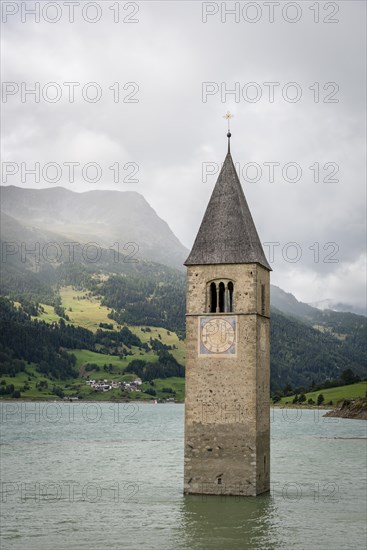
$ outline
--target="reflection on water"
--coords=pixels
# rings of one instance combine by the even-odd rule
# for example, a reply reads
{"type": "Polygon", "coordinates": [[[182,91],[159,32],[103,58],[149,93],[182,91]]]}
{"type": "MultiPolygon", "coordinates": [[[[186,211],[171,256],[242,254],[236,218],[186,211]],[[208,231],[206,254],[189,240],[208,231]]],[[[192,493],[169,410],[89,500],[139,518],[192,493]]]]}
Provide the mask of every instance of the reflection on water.
{"type": "Polygon", "coordinates": [[[207,550],[210,540],[210,550],[222,550],[228,548],[232,550],[263,550],[274,550],[280,546],[276,542],[276,534],[272,520],[274,513],[274,505],[270,493],[253,498],[205,496],[188,495],[183,499],[182,508],[186,546],[193,550],[207,550]]]}

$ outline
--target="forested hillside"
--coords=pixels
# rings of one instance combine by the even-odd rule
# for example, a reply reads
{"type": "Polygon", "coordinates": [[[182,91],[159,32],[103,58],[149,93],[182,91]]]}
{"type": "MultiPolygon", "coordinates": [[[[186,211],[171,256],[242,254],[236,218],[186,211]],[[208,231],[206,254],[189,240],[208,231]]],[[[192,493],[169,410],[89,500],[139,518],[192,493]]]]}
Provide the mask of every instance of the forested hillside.
{"type": "Polygon", "coordinates": [[[82,349],[97,350],[101,353],[108,353],[118,351],[122,353],[121,346],[129,347],[135,346],[146,350],[146,345],[125,326],[119,331],[110,331],[98,330],[95,334],[84,328],[68,324],[61,317],[58,323],[51,324],[31,318],[30,314],[26,313],[23,308],[16,308],[7,298],[0,298],[0,331],[2,339],[0,343],[0,374],[15,374],[25,369],[25,362],[38,364],[39,371],[51,377],[60,379],[79,376],[74,369],[76,358],[65,350],[82,349]]]}
{"type": "MultiPolygon", "coordinates": [[[[75,361],[67,350],[83,349],[119,357],[124,356],[132,345],[136,348],[136,354],[150,349],[159,355],[158,363],[152,368],[150,360],[143,360],[138,357],[135,363],[130,363],[127,371],[140,375],[143,369],[147,368],[159,378],[170,376],[183,376],[184,371],[176,361],[166,362],[164,354],[165,346],[158,340],[145,344],[125,326],[118,330],[98,330],[94,333],[81,327],[70,325],[64,318],[68,319],[67,312],[60,305],[54,309],[60,313],[53,324],[31,319],[30,314],[34,314],[33,309],[41,306],[32,306],[25,300],[21,309],[17,309],[6,299],[1,299],[0,304],[0,328],[3,336],[0,359],[0,374],[12,374],[24,369],[20,362],[31,362],[38,365],[40,371],[52,377],[61,379],[79,375],[74,369],[75,361]],[[167,369],[166,375],[162,374],[167,369]]],[[[345,369],[350,368],[361,378],[365,377],[365,353],[362,342],[354,334],[341,339],[277,312],[273,310],[271,322],[271,392],[282,390],[289,384],[294,388],[301,387],[309,390],[311,385],[338,378],[345,369]],[[357,339],[358,346],[352,343],[357,339]]],[[[122,309],[118,309],[118,301],[114,302],[116,309],[109,310],[111,317],[121,323],[127,311],[130,317],[130,326],[147,324],[141,321],[147,318],[144,307],[143,290],[152,289],[147,285],[136,285],[136,280],[132,287],[137,293],[129,292],[129,279],[127,279],[125,289],[130,301],[128,305],[120,295],[122,309]],[[137,317],[133,316],[134,306],[139,313],[137,317]]],[[[183,331],[184,316],[183,312],[175,318],[177,304],[170,291],[165,295],[161,286],[161,292],[164,298],[166,315],[161,318],[161,326],[173,331],[176,324],[183,331]],[[170,307],[171,301],[174,306],[171,311],[170,307]]],[[[155,316],[149,319],[158,322],[155,326],[159,326],[159,318],[155,316]]],[[[112,288],[119,285],[119,281],[114,278],[112,288]]],[[[98,287],[93,279],[93,284],[100,292],[103,286],[98,287]]],[[[146,294],[148,303],[150,294],[146,294]]]]}
{"type": "MultiPolygon", "coordinates": [[[[345,369],[350,368],[362,378],[366,378],[366,348],[363,333],[359,335],[350,333],[342,340],[334,336],[328,331],[324,332],[317,330],[306,324],[273,310],[271,314],[271,382],[272,390],[282,390],[287,383],[294,387],[303,387],[307,389],[311,388],[311,384],[338,378],[345,369]]],[[[366,320],[362,317],[358,322],[366,327],[366,320]]]]}
{"type": "MultiPolygon", "coordinates": [[[[159,327],[177,334],[182,341],[185,336],[185,271],[156,262],[168,258],[172,249],[171,265],[177,265],[177,258],[181,256],[181,266],[185,251],[166,226],[137,194],[129,195],[130,206],[138,209],[129,215],[131,219],[145,211],[149,217],[147,222],[143,216],[135,230],[147,239],[152,228],[160,229],[153,239],[156,250],[161,244],[165,249],[151,260],[151,249],[147,256],[131,257],[131,250],[101,246],[97,260],[91,260],[83,251],[82,236],[71,257],[52,256],[66,237],[61,233],[67,228],[72,230],[72,215],[67,206],[71,193],[58,190],[41,194],[43,200],[38,204],[30,189],[29,202],[18,187],[5,193],[5,211],[2,216],[2,244],[0,295],[7,298],[1,302],[0,317],[2,336],[0,363],[1,373],[10,374],[22,368],[22,361],[29,362],[56,379],[76,375],[75,364],[70,350],[88,350],[117,357],[124,356],[128,345],[136,346],[135,353],[144,355],[147,351],[142,342],[129,343],[129,327],[159,327]],[[68,286],[87,292],[104,307],[108,308],[104,324],[111,320],[120,330],[92,332],[68,322],[67,315],[59,290],[68,286]],[[54,310],[52,320],[48,323],[32,320],[30,316],[42,311],[39,304],[54,310]],[[53,226],[49,206],[55,211],[54,197],[60,196],[62,207],[53,226]],[[58,235],[60,240],[44,254],[45,246],[58,235]],[[30,226],[13,216],[22,214],[29,220],[30,226]],[[16,309],[9,300],[20,305],[16,309]]],[[[271,352],[271,391],[282,390],[287,384],[308,389],[314,383],[337,379],[345,369],[352,369],[360,378],[365,378],[367,318],[363,316],[326,310],[322,311],[297,301],[295,297],[276,287],[272,287],[271,352]]],[[[108,208],[113,198],[122,199],[118,194],[109,197],[97,210],[101,211],[104,235],[114,236],[113,227],[128,227],[120,224],[117,209],[113,210],[113,224],[108,227],[108,208]]],[[[183,349],[178,356],[181,367],[172,362],[167,363],[163,353],[149,344],[149,353],[162,353],[156,370],[169,367],[179,378],[183,373],[183,349]]],[[[86,194],[77,200],[87,207],[81,218],[86,228],[90,224],[96,197],[86,194]]],[[[141,361],[151,363],[152,358],[135,357],[141,361]]],[[[148,365],[135,363],[139,371],[148,365]]],[[[80,212],[80,204],[73,207],[75,212],[80,212]]]]}

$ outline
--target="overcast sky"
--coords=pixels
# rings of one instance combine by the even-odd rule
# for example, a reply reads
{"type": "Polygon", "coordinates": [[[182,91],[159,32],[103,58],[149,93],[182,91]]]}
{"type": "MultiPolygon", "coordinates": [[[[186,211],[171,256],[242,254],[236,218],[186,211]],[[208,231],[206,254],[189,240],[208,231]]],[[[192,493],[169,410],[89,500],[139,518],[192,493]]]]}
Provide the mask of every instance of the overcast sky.
{"type": "MultiPolygon", "coordinates": [[[[62,185],[78,192],[96,188],[140,191],[187,248],[191,247],[227,149],[225,111],[232,111],[232,157],[238,164],[242,184],[262,242],[276,244],[263,246],[273,268],[272,282],[307,302],[330,299],[358,306],[365,302],[364,285],[365,261],[365,37],[365,1],[319,2],[318,11],[315,2],[237,2],[104,2],[50,2],[41,2],[40,22],[24,10],[34,8],[35,2],[3,2],[2,79],[8,83],[2,105],[3,162],[19,164],[19,172],[1,183],[33,187],[62,185]],[[62,177],[56,184],[48,181],[55,173],[51,168],[38,184],[30,173],[21,181],[21,162],[29,169],[38,161],[42,167],[53,161],[63,166],[62,177]],[[98,183],[84,180],[80,169],[90,162],[97,163],[103,173],[98,183]],[[30,93],[22,98],[21,90],[34,88],[37,81],[41,89],[38,103],[30,93]],[[73,183],[64,162],[79,162],[73,183]],[[120,163],[120,179],[115,183],[110,165],[120,163]],[[137,168],[136,182],[122,181],[137,168]],[[71,103],[71,86],[64,82],[74,82],[75,101],[71,103]],[[100,101],[92,102],[97,92],[103,93],[100,101]],[[275,163],[273,181],[270,166],[263,163],[275,163]],[[237,9],[237,14],[226,13],[224,9],[237,9]],[[205,169],[215,173],[203,178],[205,169]],[[55,95],[61,92],[60,100],[53,102],[55,95]]],[[[90,167],[86,178],[92,180],[95,173],[90,167]]]]}

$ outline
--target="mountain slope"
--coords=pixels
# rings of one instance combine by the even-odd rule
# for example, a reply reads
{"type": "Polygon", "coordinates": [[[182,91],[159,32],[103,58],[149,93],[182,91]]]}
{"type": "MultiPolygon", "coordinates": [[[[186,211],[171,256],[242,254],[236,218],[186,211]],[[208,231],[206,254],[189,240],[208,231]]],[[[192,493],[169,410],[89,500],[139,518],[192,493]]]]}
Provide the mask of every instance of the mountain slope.
{"type": "Polygon", "coordinates": [[[349,306],[347,304],[337,303],[327,299],[313,304],[308,304],[297,300],[293,294],[289,293],[274,285],[271,285],[271,296],[272,306],[283,312],[301,319],[305,321],[317,321],[323,318],[323,312],[330,312],[326,315],[336,313],[336,317],[340,313],[353,313],[365,316],[365,308],[363,305],[363,300],[360,308],[349,306]]]}
{"type": "MultiPolygon", "coordinates": [[[[312,381],[318,383],[339,378],[342,372],[348,368],[352,369],[360,378],[366,378],[366,348],[363,334],[357,335],[352,331],[345,335],[344,339],[337,338],[331,332],[318,330],[307,324],[292,317],[283,314],[273,309],[271,315],[271,386],[273,390],[283,389],[286,384],[296,387],[310,388],[312,381]]],[[[364,321],[364,335],[366,328],[366,319],[362,317],[364,321]]],[[[344,330],[348,331],[345,324],[344,330]]]]}
{"type": "Polygon", "coordinates": [[[306,321],[311,321],[317,310],[309,305],[298,301],[293,294],[286,292],[280,288],[274,285],[271,285],[271,305],[280,311],[306,321]]]}
{"type": "MultiPolygon", "coordinates": [[[[82,243],[95,242],[107,249],[113,246],[118,241],[121,249],[127,243],[136,243],[139,248],[138,257],[181,269],[188,252],[172,232],[167,223],[160,218],[140,193],[128,191],[93,191],[78,193],[59,187],[44,189],[25,189],[13,186],[1,187],[1,211],[12,218],[7,218],[6,225],[10,224],[12,219],[22,226],[24,230],[59,235],[57,242],[65,242],[64,238],[82,243]]],[[[10,234],[13,228],[8,228],[10,234]]]]}
{"type": "MultiPolygon", "coordinates": [[[[60,307],[59,287],[68,285],[84,289],[99,297],[103,304],[111,309],[111,316],[120,324],[163,327],[184,337],[185,325],[185,276],[183,271],[167,266],[178,263],[180,266],[188,253],[166,225],[155,213],[142,196],[136,193],[104,192],[75,193],[61,188],[41,190],[29,190],[10,187],[2,189],[2,239],[9,242],[24,243],[30,250],[38,242],[41,248],[48,242],[63,243],[69,239],[81,243],[94,240],[104,247],[101,258],[95,262],[86,261],[78,247],[73,261],[50,262],[41,255],[39,264],[31,254],[23,261],[19,252],[2,259],[0,293],[22,303],[38,302],[60,307]],[[114,254],[109,248],[117,241],[126,242],[139,239],[141,245],[137,262],[126,261],[126,257],[114,254]],[[148,261],[151,253],[156,261],[148,261]]],[[[271,325],[271,365],[272,389],[282,389],[287,384],[309,387],[312,381],[319,382],[337,378],[344,369],[351,368],[361,377],[365,377],[366,348],[365,343],[367,318],[354,314],[319,310],[299,301],[291,294],[272,285],[271,290],[272,320],[271,325]]]]}

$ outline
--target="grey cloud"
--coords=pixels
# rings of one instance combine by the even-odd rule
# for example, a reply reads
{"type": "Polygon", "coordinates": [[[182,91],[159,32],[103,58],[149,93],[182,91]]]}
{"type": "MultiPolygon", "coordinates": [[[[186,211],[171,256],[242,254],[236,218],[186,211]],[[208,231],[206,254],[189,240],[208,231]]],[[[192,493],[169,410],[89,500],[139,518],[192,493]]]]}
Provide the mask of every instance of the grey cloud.
{"type": "MultiPolygon", "coordinates": [[[[361,258],[365,252],[364,223],[365,138],[363,121],[365,110],[365,2],[338,2],[340,23],[334,24],[313,23],[310,7],[314,2],[301,2],[304,16],[299,23],[290,24],[280,21],[270,24],[264,19],[255,24],[227,22],[223,24],[217,16],[204,25],[201,20],[201,2],[140,2],[139,24],[114,24],[106,17],[93,26],[77,19],[74,24],[24,24],[14,19],[3,26],[3,81],[34,82],[98,82],[103,88],[103,100],[93,105],[79,99],[73,104],[63,101],[53,104],[28,102],[24,104],[11,97],[3,107],[3,159],[17,162],[94,161],[106,165],[115,160],[136,162],[140,165],[139,184],[115,184],[108,176],[93,186],[78,179],[75,184],[62,183],[73,190],[96,188],[134,189],[143,194],[186,246],[191,247],[216,178],[201,182],[202,162],[222,162],[226,153],[225,121],[221,118],[227,109],[234,111],[232,148],[234,160],[240,163],[276,161],[283,164],[294,160],[301,165],[304,175],[301,181],[293,184],[282,181],[250,183],[241,180],[261,238],[262,242],[298,242],[304,252],[300,261],[294,264],[278,259],[274,264],[273,281],[304,301],[317,301],[326,298],[358,304],[363,294],[363,281],[360,276],[361,258]],[[265,93],[264,82],[297,82],[302,86],[303,98],[295,105],[283,100],[278,89],[274,104],[262,99],[258,103],[236,102],[229,96],[224,104],[217,94],[204,103],[201,94],[203,82],[225,82],[228,87],[254,81],[260,83],[265,93]],[[116,81],[139,83],[139,104],[114,103],[108,87],[116,81]],[[340,166],[338,184],[314,183],[309,166],[316,162],[325,163],[332,161],[340,166]],[[309,247],[315,242],[339,244],[338,264],[315,262],[309,247]],[[322,95],[324,82],[339,83],[338,104],[313,103],[313,93],[308,87],[319,81],[322,95]]],[[[35,187],[34,182],[28,179],[24,186],[35,187]]],[[[50,186],[42,181],[40,187],[50,186]]]]}

